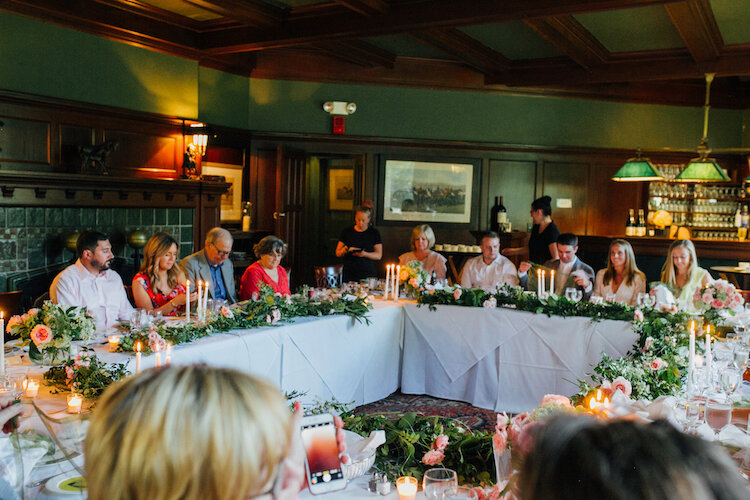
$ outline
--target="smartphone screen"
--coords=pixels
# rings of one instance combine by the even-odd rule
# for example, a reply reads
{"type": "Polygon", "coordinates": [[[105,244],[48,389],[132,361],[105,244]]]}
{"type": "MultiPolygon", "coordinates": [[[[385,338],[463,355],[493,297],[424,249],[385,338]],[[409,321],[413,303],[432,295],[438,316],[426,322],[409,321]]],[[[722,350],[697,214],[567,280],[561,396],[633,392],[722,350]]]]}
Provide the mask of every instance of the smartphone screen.
{"type": "Polygon", "coordinates": [[[332,419],[329,415],[327,420],[306,422],[303,420],[301,434],[307,460],[308,470],[308,480],[311,490],[315,490],[316,485],[331,483],[344,478],[339,458],[335,427],[332,419]]]}

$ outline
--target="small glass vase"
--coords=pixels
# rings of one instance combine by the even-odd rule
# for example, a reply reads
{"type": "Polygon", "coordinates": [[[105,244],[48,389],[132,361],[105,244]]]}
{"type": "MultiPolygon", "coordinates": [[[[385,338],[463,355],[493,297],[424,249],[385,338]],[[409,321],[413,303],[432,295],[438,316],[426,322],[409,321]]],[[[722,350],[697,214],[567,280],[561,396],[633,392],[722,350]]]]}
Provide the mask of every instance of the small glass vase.
{"type": "Polygon", "coordinates": [[[512,472],[511,450],[509,448],[505,448],[501,453],[496,450],[493,450],[495,462],[496,478],[497,484],[502,484],[506,482],[510,479],[512,472]]]}
{"type": "Polygon", "coordinates": [[[70,358],[70,348],[47,348],[40,351],[32,341],[29,348],[29,356],[32,362],[39,365],[50,366],[59,366],[70,358]]]}

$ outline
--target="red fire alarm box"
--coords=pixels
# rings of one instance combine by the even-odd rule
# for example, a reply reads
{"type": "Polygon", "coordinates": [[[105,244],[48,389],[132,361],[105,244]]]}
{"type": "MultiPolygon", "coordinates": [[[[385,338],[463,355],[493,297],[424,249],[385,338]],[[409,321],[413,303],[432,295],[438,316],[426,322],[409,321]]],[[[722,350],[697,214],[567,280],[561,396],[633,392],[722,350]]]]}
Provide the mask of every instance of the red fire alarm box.
{"type": "Polygon", "coordinates": [[[333,134],[345,134],[345,116],[332,116],[333,124],[333,134]]]}

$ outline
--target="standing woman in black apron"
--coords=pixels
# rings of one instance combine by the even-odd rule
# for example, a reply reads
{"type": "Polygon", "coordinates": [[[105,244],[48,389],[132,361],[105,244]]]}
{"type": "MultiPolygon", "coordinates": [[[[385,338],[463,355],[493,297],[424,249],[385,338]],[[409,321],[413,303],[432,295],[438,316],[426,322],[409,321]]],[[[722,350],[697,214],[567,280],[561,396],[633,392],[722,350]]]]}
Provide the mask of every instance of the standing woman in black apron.
{"type": "Polygon", "coordinates": [[[365,201],[355,213],[355,223],[353,227],[349,227],[343,230],[339,239],[336,250],[336,256],[344,258],[343,277],[344,282],[354,281],[358,282],[363,279],[377,277],[375,262],[382,258],[382,241],[378,230],[369,226],[372,216],[372,201],[365,201]]]}

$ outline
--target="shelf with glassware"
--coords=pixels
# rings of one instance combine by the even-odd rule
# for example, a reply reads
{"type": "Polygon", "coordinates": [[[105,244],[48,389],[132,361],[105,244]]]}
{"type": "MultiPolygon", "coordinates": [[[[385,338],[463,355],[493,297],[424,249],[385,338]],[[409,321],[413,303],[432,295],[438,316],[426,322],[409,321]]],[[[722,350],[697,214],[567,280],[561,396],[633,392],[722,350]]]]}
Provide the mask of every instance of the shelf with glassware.
{"type": "Polygon", "coordinates": [[[689,228],[693,239],[721,240],[728,241],[742,241],[746,238],[748,221],[746,215],[747,207],[744,203],[750,201],[744,197],[745,191],[743,186],[724,183],[710,184],[677,182],[673,180],[681,167],[677,165],[660,165],[659,167],[665,178],[663,182],[649,182],[648,214],[647,219],[650,225],[659,227],[678,226],[689,228]]]}

